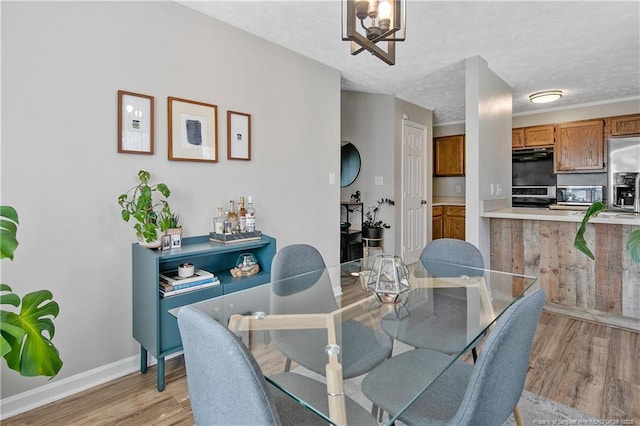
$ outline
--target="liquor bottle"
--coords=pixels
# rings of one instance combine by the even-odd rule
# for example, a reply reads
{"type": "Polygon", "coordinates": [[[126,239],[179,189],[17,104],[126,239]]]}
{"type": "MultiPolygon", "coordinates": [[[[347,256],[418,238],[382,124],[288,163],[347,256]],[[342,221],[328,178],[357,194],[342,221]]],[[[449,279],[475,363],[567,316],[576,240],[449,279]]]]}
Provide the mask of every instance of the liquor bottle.
{"type": "Polygon", "coordinates": [[[225,219],[223,215],[223,208],[218,206],[217,211],[217,215],[214,219],[213,224],[214,222],[214,232],[219,234],[223,234],[224,232],[224,221],[225,219]]]}
{"type": "Polygon", "coordinates": [[[230,220],[229,219],[229,212],[225,212],[225,216],[224,223],[223,228],[224,226],[224,234],[231,234],[232,232],[232,224],[230,220]]]}
{"type": "Polygon", "coordinates": [[[236,232],[237,229],[239,225],[238,216],[236,212],[235,207],[234,200],[230,200],[229,204],[228,219],[231,222],[232,232],[236,232]]]}
{"type": "Polygon", "coordinates": [[[247,212],[245,208],[245,202],[244,197],[240,197],[239,201],[239,205],[238,212],[239,222],[240,232],[246,232],[246,214],[247,212]]]}
{"type": "Polygon", "coordinates": [[[256,224],[255,209],[253,205],[252,196],[248,196],[247,199],[248,204],[246,208],[246,228],[247,232],[252,232],[256,230],[256,224]]]}

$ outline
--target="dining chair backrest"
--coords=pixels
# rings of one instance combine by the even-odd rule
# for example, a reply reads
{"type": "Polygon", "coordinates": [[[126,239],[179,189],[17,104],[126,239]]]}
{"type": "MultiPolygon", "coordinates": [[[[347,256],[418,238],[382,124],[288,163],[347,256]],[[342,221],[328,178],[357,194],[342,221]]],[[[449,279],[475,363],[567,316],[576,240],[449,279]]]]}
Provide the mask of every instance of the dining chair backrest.
{"type": "Polygon", "coordinates": [[[546,298],[544,291],[540,289],[514,302],[502,315],[491,332],[477,360],[460,406],[454,417],[447,423],[454,424],[468,424],[487,425],[500,424],[507,419],[516,406],[524,388],[533,338],[546,298]]]}
{"type": "Polygon", "coordinates": [[[215,424],[274,425],[281,424],[275,403],[269,393],[265,379],[253,357],[239,339],[226,328],[202,312],[192,307],[187,306],[180,309],[178,316],[178,323],[183,345],[189,396],[195,423],[199,425],[215,424]]]}
{"type": "MultiPolygon", "coordinates": [[[[334,312],[339,308],[330,274],[319,251],[310,245],[296,244],[283,247],[277,252],[272,261],[271,271],[272,277],[270,301],[270,314],[277,315],[318,314],[334,312]]],[[[343,322],[337,322],[331,334],[341,349],[337,355],[343,369],[342,374],[345,379],[362,375],[383,361],[392,353],[391,338],[365,324],[348,318],[343,322]]],[[[289,371],[292,361],[320,375],[326,375],[327,354],[326,347],[329,337],[327,328],[309,330],[272,330],[268,333],[274,344],[287,358],[284,371],[289,371]]]]}
{"type": "Polygon", "coordinates": [[[304,244],[295,244],[281,248],[273,258],[271,268],[272,291],[271,306],[271,312],[278,314],[309,313],[323,313],[335,311],[338,307],[327,270],[322,256],[318,250],[312,246],[304,244]]]}
{"type": "Polygon", "coordinates": [[[454,277],[463,275],[472,276],[483,276],[484,261],[482,254],[477,247],[466,241],[449,238],[443,238],[431,241],[425,247],[420,255],[420,259],[424,267],[429,271],[432,276],[439,277],[454,277]]]}

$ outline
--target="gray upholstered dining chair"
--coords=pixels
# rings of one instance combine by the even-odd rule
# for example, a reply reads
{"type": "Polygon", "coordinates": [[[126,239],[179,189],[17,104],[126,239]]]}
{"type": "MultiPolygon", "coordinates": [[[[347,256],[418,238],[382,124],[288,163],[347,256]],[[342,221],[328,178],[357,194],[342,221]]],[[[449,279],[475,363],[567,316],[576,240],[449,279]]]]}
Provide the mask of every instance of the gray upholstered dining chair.
{"type": "MultiPolygon", "coordinates": [[[[327,421],[300,404],[275,386],[267,382],[255,360],[242,341],[229,330],[204,313],[188,305],[178,311],[178,324],[183,344],[189,396],[196,425],[326,425],[327,421]]],[[[328,412],[327,391],[326,385],[310,378],[293,373],[282,373],[272,377],[276,382],[286,384],[285,388],[316,407],[328,412]]],[[[346,397],[347,418],[348,424],[376,424],[370,413],[351,399],[346,397]]]]}
{"type": "MultiPolygon", "coordinates": [[[[458,353],[467,346],[466,295],[466,288],[439,288],[435,289],[414,289],[407,299],[406,309],[410,314],[399,318],[395,315],[389,315],[381,321],[381,329],[401,342],[417,348],[433,349],[450,354],[458,353]],[[418,292],[429,292],[429,297],[417,297],[418,292]]],[[[456,239],[444,238],[435,240],[426,245],[420,256],[420,261],[432,277],[483,276],[484,261],[481,252],[471,243],[456,239]]],[[[474,359],[477,355],[474,347],[472,348],[474,359]]]]}
{"type": "MultiPolygon", "coordinates": [[[[399,420],[409,425],[417,424],[424,425],[434,424],[453,425],[501,425],[515,409],[524,387],[533,337],[546,299],[545,292],[539,289],[518,300],[504,312],[489,335],[475,365],[457,360],[412,404],[399,416],[399,420]]],[[[423,386],[427,378],[433,377],[453,360],[452,356],[428,349],[413,349],[390,359],[381,364],[369,373],[362,382],[362,391],[373,403],[392,416],[398,413],[423,386]]]]}
{"type": "MultiPolygon", "coordinates": [[[[272,259],[271,274],[272,282],[271,287],[270,314],[327,313],[339,309],[323,257],[317,249],[307,244],[295,244],[281,248],[272,259]]],[[[336,334],[341,349],[339,355],[345,380],[364,374],[390,356],[392,351],[392,338],[364,324],[354,320],[347,320],[337,327],[336,334]]],[[[324,376],[328,358],[326,353],[327,331],[319,329],[299,331],[293,330],[279,330],[270,332],[271,339],[287,358],[285,372],[290,370],[291,360],[316,373],[324,376]]]]}

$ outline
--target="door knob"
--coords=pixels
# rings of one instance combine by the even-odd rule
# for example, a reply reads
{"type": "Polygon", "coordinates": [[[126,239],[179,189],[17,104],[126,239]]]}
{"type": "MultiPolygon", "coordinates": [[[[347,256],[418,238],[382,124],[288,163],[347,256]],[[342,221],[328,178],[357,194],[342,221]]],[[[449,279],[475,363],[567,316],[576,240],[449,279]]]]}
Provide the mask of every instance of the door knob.
{"type": "Polygon", "coordinates": [[[425,200],[421,200],[421,204],[423,205],[427,204],[427,201],[425,200]]]}

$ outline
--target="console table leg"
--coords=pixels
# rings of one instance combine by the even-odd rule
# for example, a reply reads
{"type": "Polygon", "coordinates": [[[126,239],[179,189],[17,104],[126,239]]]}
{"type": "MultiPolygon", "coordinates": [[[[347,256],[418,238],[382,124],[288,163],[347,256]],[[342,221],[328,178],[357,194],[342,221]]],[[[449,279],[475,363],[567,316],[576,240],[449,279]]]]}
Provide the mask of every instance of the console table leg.
{"type": "Polygon", "coordinates": [[[164,380],[165,366],[164,357],[162,357],[157,359],[157,390],[161,393],[164,389],[164,380]]]}
{"type": "Polygon", "coordinates": [[[142,373],[146,373],[147,369],[147,350],[143,347],[141,345],[140,364],[140,372],[142,373]]]}

